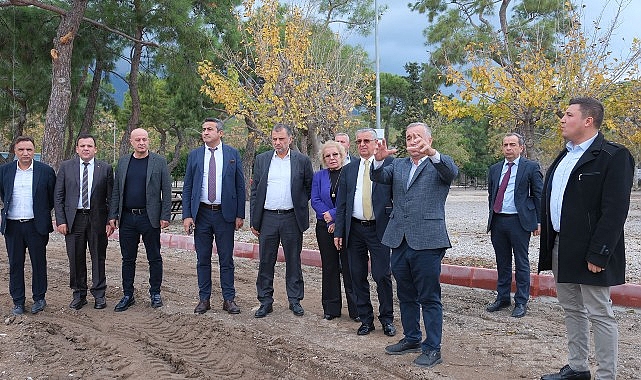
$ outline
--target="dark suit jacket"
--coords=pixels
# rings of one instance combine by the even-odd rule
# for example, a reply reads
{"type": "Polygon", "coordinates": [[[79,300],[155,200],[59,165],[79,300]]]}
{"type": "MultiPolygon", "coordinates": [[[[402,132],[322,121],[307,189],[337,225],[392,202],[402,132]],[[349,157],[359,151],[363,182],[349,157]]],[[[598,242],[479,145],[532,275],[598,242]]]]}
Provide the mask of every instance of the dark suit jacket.
{"type": "MultiPolygon", "coordinates": [[[[58,172],[55,189],[55,213],[57,225],[66,224],[69,232],[71,232],[73,226],[80,197],[80,181],[80,159],[76,157],[69,160],[63,161],[58,172]]],[[[106,225],[109,209],[114,181],[113,176],[113,169],[109,163],[95,159],[94,164],[93,179],[90,197],[90,211],[89,215],[92,225],[106,225]]]]}
{"type": "MultiPolygon", "coordinates": [[[[351,222],[354,206],[354,199],[361,157],[344,166],[340,181],[336,204],[336,223],[334,235],[337,238],[343,238],[343,246],[347,247],[350,232],[351,222]]],[[[390,184],[383,184],[372,182],[372,203],[374,215],[376,222],[376,229],[377,237],[382,240],[386,228],[392,211],[392,190],[390,184]]],[[[391,156],[384,161],[383,166],[387,166],[391,164],[393,160],[391,156]]]]}
{"type": "Polygon", "coordinates": [[[394,201],[394,207],[382,241],[386,245],[392,248],[400,247],[404,237],[409,247],[415,250],[438,249],[451,247],[445,224],[445,203],[451,183],[458,174],[458,170],[451,157],[441,154],[441,161],[435,165],[428,157],[419,165],[414,174],[408,188],[407,185],[412,164],[409,158],[396,158],[391,165],[381,167],[372,171],[372,180],[380,183],[392,185],[392,194],[394,201]]]}
{"type": "MultiPolygon", "coordinates": [[[[290,150],[291,176],[291,194],[296,218],[299,230],[303,232],[309,228],[309,201],[311,194],[311,188],[313,173],[312,165],[310,159],[306,156],[297,151],[290,150]]],[[[251,186],[250,205],[251,225],[255,230],[260,231],[267,187],[268,174],[272,158],[275,150],[271,150],[260,154],[255,159],[251,186]]]]}
{"type": "MultiPolygon", "coordinates": [[[[625,251],[623,227],[628,214],[635,164],[630,152],[624,147],[606,140],[600,131],[596,138],[574,167],[568,180],[563,199],[559,237],[559,256],[557,281],[563,283],[575,283],[599,286],[611,286],[625,283],[625,251]],[[592,274],[587,268],[587,261],[607,270],[592,274]]],[[[564,149],[555,160],[547,172],[544,183],[542,201],[542,227],[538,271],[550,270],[552,266],[552,250],[557,233],[553,229],[550,217],[550,197],[553,176],[559,163],[568,152],[564,149]]]]}
{"type": "MultiPolygon", "coordinates": [[[[520,223],[524,230],[531,232],[536,230],[541,219],[540,202],[543,183],[543,176],[538,163],[521,157],[518,162],[517,172],[514,187],[514,201],[520,223]]],[[[493,207],[498,191],[500,185],[501,173],[505,160],[503,160],[490,167],[487,180],[488,186],[489,218],[488,216],[487,232],[491,231],[491,226],[493,215],[493,207]]]]}
{"type": "MultiPolygon", "coordinates": [[[[35,227],[37,232],[42,235],[47,235],[53,231],[51,212],[54,206],[54,191],[56,178],[54,170],[50,166],[34,160],[33,165],[33,182],[32,186],[34,221],[35,227]]],[[[6,228],[7,213],[12,202],[15,176],[17,165],[17,161],[13,161],[0,166],[0,197],[3,203],[3,207],[1,213],[1,219],[0,232],[4,235],[6,228]]]]}
{"type": "MultiPolygon", "coordinates": [[[[240,156],[237,150],[225,144],[221,144],[222,148],[223,159],[221,201],[222,214],[225,221],[234,223],[236,218],[245,219],[245,202],[246,198],[245,189],[245,182],[242,164],[240,156]]],[[[183,187],[182,200],[183,219],[188,218],[193,218],[195,224],[200,202],[204,168],[205,145],[191,151],[188,157],[186,170],[183,187]]]]}
{"type": "MultiPolygon", "coordinates": [[[[171,217],[171,180],[165,158],[153,152],[149,152],[149,157],[146,180],[146,213],[149,219],[151,225],[155,228],[160,228],[160,220],[170,221],[171,217]]],[[[132,154],[126,154],[120,158],[117,166],[110,208],[109,219],[118,219],[122,212],[124,186],[128,167],[132,154]]]]}

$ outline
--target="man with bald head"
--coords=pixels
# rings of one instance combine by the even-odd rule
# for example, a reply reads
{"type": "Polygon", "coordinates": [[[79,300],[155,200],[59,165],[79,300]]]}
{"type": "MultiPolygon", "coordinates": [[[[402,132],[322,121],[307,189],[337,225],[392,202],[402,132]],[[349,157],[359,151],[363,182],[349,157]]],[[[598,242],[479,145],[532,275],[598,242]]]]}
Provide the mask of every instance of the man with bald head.
{"type": "Polygon", "coordinates": [[[144,244],[149,264],[150,280],[149,278],[151,307],[157,308],[163,305],[160,293],[162,278],[162,258],[160,252],[160,230],[168,226],[171,214],[171,180],[165,158],[155,153],[149,151],[149,137],[146,130],[139,128],[133,130],[130,135],[130,142],[134,150],[133,154],[126,154],[120,158],[116,171],[110,208],[109,224],[114,228],[120,227],[119,238],[122,257],[122,279],[124,296],[115,307],[116,312],[124,311],[135,304],[134,293],[134,282],[136,261],[138,246],[141,236],[144,244]]]}

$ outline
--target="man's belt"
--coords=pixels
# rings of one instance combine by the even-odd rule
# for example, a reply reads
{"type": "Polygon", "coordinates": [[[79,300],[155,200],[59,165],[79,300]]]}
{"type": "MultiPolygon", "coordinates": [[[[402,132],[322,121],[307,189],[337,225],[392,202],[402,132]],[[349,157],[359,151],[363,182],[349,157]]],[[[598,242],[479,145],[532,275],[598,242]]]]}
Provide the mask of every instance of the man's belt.
{"type": "Polygon", "coordinates": [[[376,220],[363,220],[352,217],[352,222],[355,223],[359,224],[366,227],[373,226],[376,224],[376,220]]]}
{"type": "Polygon", "coordinates": [[[283,209],[275,210],[263,209],[267,212],[273,213],[281,215],[282,214],[286,214],[294,212],[294,211],[293,207],[292,209],[283,209]]]}
{"type": "Polygon", "coordinates": [[[202,202],[200,202],[200,208],[203,208],[215,211],[219,211],[223,208],[221,208],[221,204],[209,204],[202,202]]]}

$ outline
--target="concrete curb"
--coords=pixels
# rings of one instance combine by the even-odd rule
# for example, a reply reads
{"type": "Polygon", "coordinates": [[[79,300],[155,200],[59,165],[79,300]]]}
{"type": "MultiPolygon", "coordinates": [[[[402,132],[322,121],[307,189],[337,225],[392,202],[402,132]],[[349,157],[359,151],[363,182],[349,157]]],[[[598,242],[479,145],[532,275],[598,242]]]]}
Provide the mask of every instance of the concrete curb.
{"type": "MultiPolygon", "coordinates": [[[[440,282],[455,285],[491,290],[496,290],[497,271],[492,269],[442,264],[440,282]]],[[[620,306],[641,308],[641,285],[633,284],[624,284],[611,288],[611,297],[613,304],[620,306]]],[[[545,296],[556,297],[555,281],[552,275],[531,274],[531,284],[530,293],[531,297],[545,296]]],[[[161,245],[164,247],[189,250],[194,250],[194,244],[192,236],[161,233],[161,245]]],[[[258,244],[242,242],[235,242],[234,251],[234,256],[257,260],[259,256],[258,244]]],[[[321,267],[320,251],[303,249],[301,253],[301,261],[303,265],[321,267]]],[[[282,248],[279,248],[278,261],[284,261],[282,248]]],[[[118,240],[118,230],[111,235],[110,239],[118,240]]],[[[515,291],[515,285],[513,281],[511,290],[515,291]]]]}

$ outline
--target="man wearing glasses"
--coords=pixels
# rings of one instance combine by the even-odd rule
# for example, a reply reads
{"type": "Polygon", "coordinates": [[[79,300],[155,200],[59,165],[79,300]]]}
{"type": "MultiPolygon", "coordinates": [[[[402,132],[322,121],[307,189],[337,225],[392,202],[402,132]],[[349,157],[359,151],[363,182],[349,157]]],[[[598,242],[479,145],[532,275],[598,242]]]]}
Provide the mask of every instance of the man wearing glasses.
{"type": "MultiPolygon", "coordinates": [[[[390,263],[390,248],[381,243],[392,209],[391,186],[372,183],[370,176],[370,170],[377,147],[377,133],[371,128],[357,130],[356,143],[360,157],[344,167],[344,174],[340,180],[337,200],[336,223],[334,238],[337,249],[347,248],[354,292],[356,299],[358,314],[362,324],[356,334],[366,335],[375,330],[373,309],[370,297],[368,277],[368,260],[371,260],[371,274],[376,283],[379,302],[379,318],[385,335],[393,336],[397,333],[393,323],[393,296],[390,263]]],[[[393,159],[389,156],[382,165],[389,165],[393,159]]]]}

